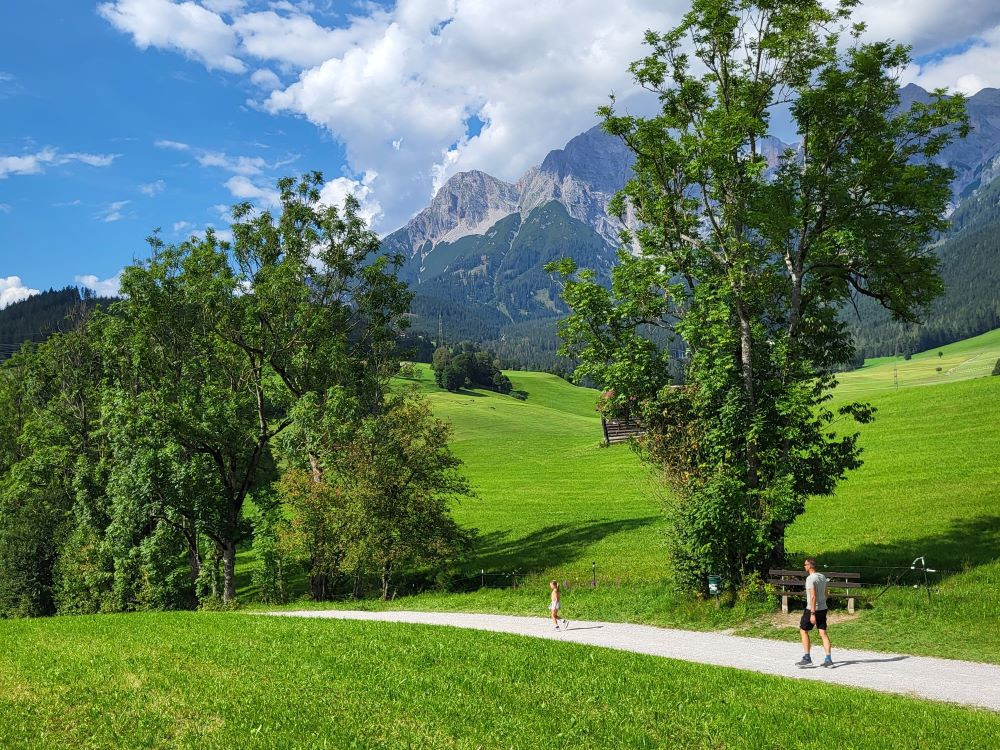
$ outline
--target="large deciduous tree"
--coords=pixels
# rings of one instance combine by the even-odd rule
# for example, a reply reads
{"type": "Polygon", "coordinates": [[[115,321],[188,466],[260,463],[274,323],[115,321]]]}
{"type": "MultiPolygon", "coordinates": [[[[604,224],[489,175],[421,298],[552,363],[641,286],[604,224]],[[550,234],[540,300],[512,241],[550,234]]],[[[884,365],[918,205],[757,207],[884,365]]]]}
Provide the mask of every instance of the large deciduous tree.
{"type": "Polygon", "coordinates": [[[859,295],[875,299],[901,321],[916,321],[942,288],[929,242],[944,227],[951,172],[934,161],[944,146],[967,129],[963,98],[934,91],[929,102],[900,108],[897,73],[909,62],[908,48],[888,42],[861,43],[861,26],[848,26],[856,0],[842,0],[834,7],[819,0],[695,0],[680,25],[667,33],[647,32],[650,54],[630,66],[636,81],[657,95],[660,111],[648,118],[619,115],[612,104],[601,110],[607,132],[622,137],[636,157],[634,175],[612,206],[621,213],[634,212],[637,229],[624,239],[641,252],[621,252],[610,290],[597,285],[594,274],[565,261],[551,267],[565,275],[564,295],[573,312],[562,326],[564,353],[580,358],[577,373],[613,390],[612,405],[638,413],[648,430],[640,448],[670,483],[671,554],[674,571],[690,588],[703,588],[705,573],[725,572],[735,581],[783,560],[784,529],[803,509],[808,495],[831,493],[846,471],[861,465],[857,435],[833,428],[837,414],[863,422],[873,415],[867,404],[828,407],[836,366],[852,359],[853,345],[841,315],[859,295]],[[666,350],[648,336],[650,328],[665,328],[689,347],[682,386],[672,388],[666,350]],[[774,120],[788,117],[798,133],[798,146],[778,152],[770,135],[774,120]]]}
{"type": "MultiPolygon", "coordinates": [[[[315,480],[320,478],[315,425],[333,413],[348,423],[359,413],[377,412],[389,374],[395,370],[394,345],[411,297],[394,272],[401,259],[380,255],[378,239],[358,215],[358,201],[349,197],[341,209],[320,204],[321,174],[311,172],[300,180],[280,180],[280,212],[255,212],[248,203],[234,208],[233,243],[222,242],[211,232],[170,248],[154,237],[150,261],[126,269],[122,276],[123,300],[115,305],[106,338],[117,365],[113,402],[135,422],[150,421],[147,433],[159,435],[189,455],[214,466],[216,502],[192,504],[187,493],[140,491],[148,516],[210,538],[220,551],[223,565],[223,600],[234,600],[236,547],[249,532],[242,513],[248,497],[263,491],[275,477],[272,441],[294,424],[298,440],[289,442],[312,466],[315,480]]],[[[198,553],[197,535],[188,551],[193,560],[198,553]]],[[[159,473],[182,466],[159,462],[159,473]]],[[[145,454],[154,462],[166,449],[145,454]]]]}

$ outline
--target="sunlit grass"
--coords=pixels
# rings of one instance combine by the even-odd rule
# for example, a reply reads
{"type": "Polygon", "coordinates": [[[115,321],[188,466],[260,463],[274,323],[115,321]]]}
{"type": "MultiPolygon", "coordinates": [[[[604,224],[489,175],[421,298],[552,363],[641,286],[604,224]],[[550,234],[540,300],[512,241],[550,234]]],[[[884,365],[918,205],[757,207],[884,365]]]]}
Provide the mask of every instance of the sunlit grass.
{"type": "Polygon", "coordinates": [[[1000,733],[1000,714],[816,683],[804,690],[798,681],[574,644],[455,629],[398,624],[299,620],[242,614],[162,613],[0,622],[0,747],[10,750],[25,748],[535,748],[539,747],[678,748],[988,748],[1000,733]]]}

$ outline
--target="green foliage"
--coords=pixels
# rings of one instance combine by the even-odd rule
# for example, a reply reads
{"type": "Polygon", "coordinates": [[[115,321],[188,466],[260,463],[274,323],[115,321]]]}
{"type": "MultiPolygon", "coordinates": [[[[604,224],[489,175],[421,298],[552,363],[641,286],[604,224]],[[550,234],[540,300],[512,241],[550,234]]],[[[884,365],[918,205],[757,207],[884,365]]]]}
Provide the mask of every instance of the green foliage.
{"type": "Polygon", "coordinates": [[[234,601],[236,550],[252,533],[244,510],[251,497],[263,520],[257,542],[265,573],[257,582],[275,600],[283,597],[281,538],[269,489],[278,474],[278,448],[287,467],[321,466],[320,450],[333,450],[364,414],[379,413],[390,378],[397,373],[400,340],[410,295],[394,271],[402,259],[381,254],[378,237],[367,228],[352,197],[340,208],[320,205],[321,174],[279,181],[280,211],[274,214],[242,204],[234,208],[233,244],[221,242],[212,231],[173,247],[151,236],[149,258],[122,271],[122,296],[105,315],[88,295],[71,320],[70,332],[23,350],[0,368],[0,616],[180,608],[234,601]]]}
{"type": "Polygon", "coordinates": [[[994,366],[991,374],[994,376],[1000,376],[1000,359],[998,359],[994,366]]]}
{"type": "Polygon", "coordinates": [[[432,417],[428,403],[413,392],[389,395],[382,411],[363,420],[352,440],[330,458],[337,492],[342,494],[344,523],[341,540],[345,551],[342,567],[355,575],[371,572],[379,577],[382,597],[387,599],[394,578],[400,571],[417,567],[434,572],[454,563],[468,552],[475,532],[459,528],[451,516],[450,507],[455,501],[472,494],[468,482],[458,471],[462,463],[449,450],[450,424],[432,417]]]}
{"type": "Polygon", "coordinates": [[[260,601],[267,604],[279,604],[289,600],[289,557],[283,548],[281,530],[288,525],[275,507],[257,515],[254,524],[252,551],[258,564],[253,573],[253,585],[259,593],[260,601]]]}
{"type": "Polygon", "coordinates": [[[968,130],[963,98],[938,92],[901,113],[894,71],[909,61],[907,48],[886,43],[838,42],[854,3],[844,1],[831,10],[817,0],[769,3],[696,0],[679,27],[665,34],[646,33],[652,53],[630,67],[637,83],[657,93],[661,112],[652,119],[616,115],[612,105],[601,110],[607,132],[621,136],[636,155],[635,175],[612,205],[617,212],[634,211],[641,256],[621,253],[608,290],[570,260],[549,266],[565,279],[564,298],[574,313],[561,326],[566,355],[580,358],[577,374],[613,390],[621,404],[635,402],[647,431],[642,455],[661,471],[673,494],[667,505],[673,573],[690,589],[703,588],[706,574],[720,572],[735,581],[784,561],[784,527],[802,512],[806,496],[831,494],[844,473],[861,465],[856,435],[830,431],[838,416],[868,422],[873,411],[864,404],[843,404],[835,413],[826,404],[834,370],[854,357],[850,333],[838,315],[855,294],[874,299],[900,321],[915,321],[942,289],[934,260],[923,249],[943,227],[951,173],[933,160],[955,135],[968,130]],[[787,152],[771,165],[762,150],[773,103],[789,96],[802,153],[787,152]],[[667,349],[643,333],[651,325],[677,335],[690,348],[682,388],[672,388],[667,349]]]}
{"type": "Polygon", "coordinates": [[[447,390],[454,392],[467,386],[489,389],[508,395],[512,389],[510,379],[501,371],[499,361],[492,352],[480,349],[476,344],[465,340],[451,349],[442,346],[435,351],[432,363],[436,383],[447,390]]]}

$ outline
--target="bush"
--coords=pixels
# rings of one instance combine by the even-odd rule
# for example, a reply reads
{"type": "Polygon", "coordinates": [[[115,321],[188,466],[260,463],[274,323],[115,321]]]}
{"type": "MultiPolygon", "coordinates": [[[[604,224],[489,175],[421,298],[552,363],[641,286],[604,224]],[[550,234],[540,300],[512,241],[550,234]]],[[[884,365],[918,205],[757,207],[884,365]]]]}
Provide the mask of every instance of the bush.
{"type": "Polygon", "coordinates": [[[252,547],[257,564],[252,574],[252,582],[257,591],[260,601],[266,604],[279,604],[288,601],[287,565],[279,543],[278,527],[282,522],[279,511],[272,509],[262,513],[254,521],[254,535],[252,547]]]}
{"type": "Polygon", "coordinates": [[[993,368],[992,373],[993,376],[1000,376],[1000,359],[998,359],[993,368]]]}

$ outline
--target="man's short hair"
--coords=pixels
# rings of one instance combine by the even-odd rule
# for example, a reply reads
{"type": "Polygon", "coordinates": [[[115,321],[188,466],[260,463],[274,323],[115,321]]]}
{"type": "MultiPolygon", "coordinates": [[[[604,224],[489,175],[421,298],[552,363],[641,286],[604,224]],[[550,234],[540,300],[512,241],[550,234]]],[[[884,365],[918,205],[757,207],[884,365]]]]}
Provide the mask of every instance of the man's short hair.
{"type": "Polygon", "coordinates": [[[807,557],[804,561],[804,565],[814,568],[818,567],[817,566],[816,559],[812,557],[807,557]]]}

